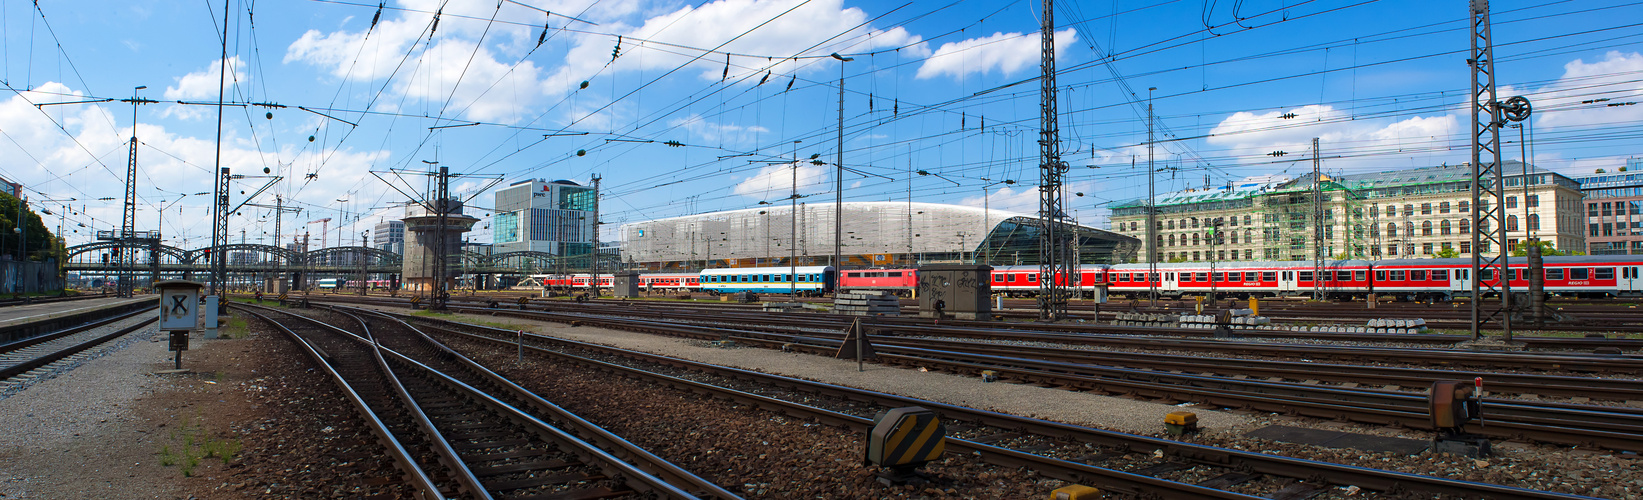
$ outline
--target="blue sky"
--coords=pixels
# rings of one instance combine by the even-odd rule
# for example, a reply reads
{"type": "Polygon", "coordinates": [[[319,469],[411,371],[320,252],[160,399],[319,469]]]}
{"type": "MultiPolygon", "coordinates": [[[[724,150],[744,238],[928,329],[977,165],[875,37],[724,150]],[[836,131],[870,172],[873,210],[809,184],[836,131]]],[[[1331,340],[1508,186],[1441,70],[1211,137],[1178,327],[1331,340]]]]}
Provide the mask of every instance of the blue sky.
{"type": "MultiPolygon", "coordinates": [[[[1037,200],[1039,3],[967,0],[926,3],[725,0],[705,3],[626,0],[389,1],[380,12],[375,2],[229,1],[227,102],[222,119],[222,163],[238,174],[285,177],[253,202],[273,205],[276,194],[304,211],[284,218],[285,241],[312,219],[333,218],[326,245],[352,241],[425,182],[413,173],[436,161],[467,177],[454,182],[484,219],[489,180],[604,178],[606,234],[625,222],[755,206],[761,200],[785,199],[795,174],[789,158],[817,156],[824,164],[798,163],[798,191],[819,201],[831,201],[840,63],[827,54],[845,54],[844,153],[846,200],[982,204],[983,186],[1010,178],[1020,183],[985,188],[992,208],[1032,212],[1037,200]]],[[[1062,149],[1071,169],[1068,207],[1085,223],[1103,224],[1104,204],[1145,195],[1147,88],[1158,118],[1159,192],[1265,174],[1297,175],[1310,168],[1311,138],[1320,137],[1326,171],[1352,173],[1468,161],[1467,2],[1143,1],[1065,1],[1056,12],[1062,149]]],[[[36,202],[63,217],[71,245],[117,224],[132,121],[131,95],[162,101],[137,108],[139,229],[161,229],[170,245],[199,248],[209,237],[210,170],[217,162],[217,110],[217,101],[223,17],[221,2],[4,2],[4,97],[0,97],[0,175],[26,185],[31,200],[76,198],[71,202],[36,202]]],[[[1533,158],[1541,166],[1574,175],[1615,168],[1639,152],[1643,105],[1608,106],[1643,99],[1643,4],[1620,1],[1493,2],[1500,97],[1524,94],[1535,102],[1533,158]]],[[[248,208],[231,218],[231,240],[272,242],[272,211],[248,208]]],[[[266,182],[247,177],[230,191],[236,205],[266,182]]],[[[1516,129],[1507,131],[1505,159],[1519,158],[1516,129]]],[[[490,242],[483,222],[469,239],[490,242]]]]}

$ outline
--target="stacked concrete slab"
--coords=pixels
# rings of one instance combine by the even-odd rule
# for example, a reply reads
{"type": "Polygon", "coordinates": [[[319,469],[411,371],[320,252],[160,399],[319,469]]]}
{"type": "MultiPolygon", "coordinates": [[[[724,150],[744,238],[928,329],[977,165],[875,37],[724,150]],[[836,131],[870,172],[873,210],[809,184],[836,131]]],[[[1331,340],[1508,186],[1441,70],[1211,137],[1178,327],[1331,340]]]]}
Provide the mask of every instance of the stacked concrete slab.
{"type": "Polygon", "coordinates": [[[1122,326],[1161,327],[1174,328],[1179,326],[1180,316],[1171,314],[1155,313],[1120,312],[1116,314],[1115,325],[1122,326]]]}
{"type": "Polygon", "coordinates": [[[836,293],[834,299],[834,313],[858,316],[900,316],[900,304],[898,298],[887,293],[877,292],[879,293],[836,293]]]}

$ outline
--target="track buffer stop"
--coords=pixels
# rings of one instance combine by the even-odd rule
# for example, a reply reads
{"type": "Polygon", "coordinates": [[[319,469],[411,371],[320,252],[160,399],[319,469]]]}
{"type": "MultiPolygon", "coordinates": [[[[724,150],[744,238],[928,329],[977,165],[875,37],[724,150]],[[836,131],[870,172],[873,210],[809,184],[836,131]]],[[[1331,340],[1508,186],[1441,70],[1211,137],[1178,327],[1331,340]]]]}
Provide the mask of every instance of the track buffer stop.
{"type": "Polygon", "coordinates": [[[880,482],[887,484],[899,484],[922,480],[924,476],[917,472],[918,468],[941,457],[945,450],[945,429],[935,412],[919,407],[904,407],[879,412],[875,417],[873,426],[868,436],[866,464],[878,465],[886,470],[879,474],[880,482]]]}

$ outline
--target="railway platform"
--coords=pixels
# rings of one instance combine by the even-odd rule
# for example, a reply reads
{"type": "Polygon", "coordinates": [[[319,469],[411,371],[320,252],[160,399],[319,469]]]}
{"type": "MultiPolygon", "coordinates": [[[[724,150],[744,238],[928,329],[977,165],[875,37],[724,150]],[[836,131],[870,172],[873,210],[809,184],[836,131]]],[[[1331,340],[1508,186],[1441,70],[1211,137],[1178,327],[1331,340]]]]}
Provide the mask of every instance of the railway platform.
{"type": "Polygon", "coordinates": [[[141,295],[136,297],[126,298],[111,297],[103,298],[92,298],[71,301],[24,304],[0,308],[0,330],[17,325],[76,314],[120,307],[136,302],[152,302],[157,299],[152,295],[141,295]]]}

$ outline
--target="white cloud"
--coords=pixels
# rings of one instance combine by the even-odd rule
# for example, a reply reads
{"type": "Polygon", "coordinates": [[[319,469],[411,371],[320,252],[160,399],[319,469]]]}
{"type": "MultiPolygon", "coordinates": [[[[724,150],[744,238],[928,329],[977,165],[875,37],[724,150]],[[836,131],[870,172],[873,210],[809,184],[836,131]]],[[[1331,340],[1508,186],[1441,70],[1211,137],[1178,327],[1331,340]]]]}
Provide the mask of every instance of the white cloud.
{"type": "MultiPolygon", "coordinates": [[[[720,0],[697,6],[686,6],[647,19],[635,26],[612,24],[603,25],[605,31],[625,35],[621,57],[612,62],[610,57],[617,40],[603,35],[579,35],[577,45],[564,57],[568,63],[547,80],[563,90],[602,71],[607,72],[672,69],[688,62],[694,54],[661,44],[647,45],[632,38],[700,48],[722,47],[717,50],[734,53],[824,55],[834,52],[848,53],[883,48],[909,46],[901,51],[910,57],[921,57],[929,53],[920,38],[899,27],[886,30],[858,27],[868,20],[869,14],[858,8],[843,8],[842,0],[813,0],[788,13],[799,1],[720,0]],[[833,42],[812,47],[831,38],[833,42]]],[[[729,79],[734,80],[753,73],[787,74],[802,68],[813,71],[832,69],[832,65],[743,57],[730,59],[729,79]]],[[[722,56],[712,56],[690,63],[703,80],[719,80],[725,75],[726,61],[722,56]]]]}
{"type": "MultiPolygon", "coordinates": [[[[166,88],[163,95],[166,100],[215,100],[219,95],[220,85],[232,86],[238,84],[243,85],[249,83],[249,76],[245,70],[241,59],[238,55],[228,58],[228,67],[231,73],[224,81],[222,60],[215,60],[205,69],[174,78],[176,84],[166,88]]],[[[161,117],[173,116],[184,119],[196,119],[205,116],[208,108],[199,106],[172,104],[162,111],[161,117]]]]}
{"type": "MultiPolygon", "coordinates": [[[[1639,101],[1638,96],[1643,93],[1643,83],[1638,82],[1638,75],[1643,72],[1643,55],[1637,52],[1625,53],[1610,50],[1602,60],[1589,63],[1579,58],[1564,65],[1565,72],[1559,81],[1538,90],[1531,97],[1534,107],[1536,132],[1545,132],[1553,128],[1609,125],[1643,120],[1643,105],[1607,106],[1616,102],[1639,101]],[[1609,97],[1611,101],[1586,103],[1581,102],[1609,97]]],[[[1502,91],[1502,98],[1512,95],[1502,91]]]]}
{"type": "Polygon", "coordinates": [[[432,63],[429,69],[417,72],[409,78],[399,79],[396,89],[403,95],[436,104],[435,110],[443,109],[444,116],[460,116],[479,121],[513,123],[523,118],[520,113],[537,102],[541,95],[536,77],[539,72],[534,63],[527,61],[514,66],[500,62],[491,50],[467,40],[443,39],[424,52],[423,57],[432,63]]]}
{"type": "Polygon", "coordinates": [[[669,126],[688,130],[694,138],[708,143],[721,144],[744,144],[756,141],[759,135],[770,132],[765,127],[757,126],[742,126],[730,124],[717,124],[705,121],[699,114],[693,114],[687,117],[679,118],[670,121],[669,126]]]}
{"type": "MultiPolygon", "coordinates": [[[[1221,154],[1244,158],[1246,163],[1264,163],[1271,160],[1262,156],[1281,150],[1291,156],[1302,155],[1311,150],[1311,138],[1318,137],[1324,152],[1348,148],[1356,154],[1398,152],[1409,154],[1425,154],[1444,146],[1462,131],[1458,115],[1416,116],[1400,120],[1353,120],[1348,113],[1329,106],[1309,105],[1297,108],[1263,113],[1238,112],[1224,119],[1212,129],[1208,144],[1227,147],[1221,154]],[[1292,113],[1295,118],[1282,118],[1292,113]]],[[[1331,168],[1345,167],[1355,161],[1384,165],[1384,157],[1369,156],[1359,160],[1331,159],[1331,168]]]]}
{"type": "MultiPolygon", "coordinates": [[[[1037,186],[1016,184],[996,186],[988,189],[985,199],[981,196],[964,197],[958,204],[998,211],[1034,215],[1039,214],[1040,192],[1037,186]]],[[[1108,201],[1097,197],[1100,184],[1096,181],[1083,180],[1065,183],[1063,194],[1063,202],[1069,217],[1076,209],[1080,218],[1089,219],[1095,211],[1086,209],[1092,200],[1097,202],[1108,201]],[[1085,197],[1076,196],[1076,193],[1084,193],[1085,197]]],[[[1089,226],[1088,221],[1083,222],[1089,226]]]]}
{"type": "Polygon", "coordinates": [[[814,194],[826,190],[830,171],[827,167],[812,165],[805,162],[799,162],[795,173],[793,163],[771,165],[761,168],[758,172],[733,186],[733,194],[766,201],[784,199],[791,193],[796,175],[798,191],[801,195],[814,194]]]}
{"type": "MultiPolygon", "coordinates": [[[[996,33],[986,38],[974,38],[944,44],[933,53],[918,70],[916,78],[927,79],[945,75],[960,79],[975,72],[986,76],[996,70],[1003,75],[1009,75],[1037,65],[1041,59],[1041,39],[1039,33],[996,33]]],[[[1057,59],[1064,55],[1066,49],[1078,40],[1075,29],[1069,28],[1055,33],[1057,59]]]]}
{"type": "MultiPolygon", "coordinates": [[[[0,126],[15,142],[0,139],[0,156],[22,160],[7,169],[13,180],[60,198],[73,197],[86,204],[86,218],[68,220],[66,226],[77,229],[76,222],[89,225],[78,233],[68,230],[71,245],[89,241],[92,229],[108,229],[120,220],[119,202],[90,201],[100,197],[123,198],[122,183],[108,181],[123,177],[127,158],[126,140],[132,135],[131,127],[116,127],[112,108],[102,105],[52,106],[37,110],[32,103],[73,101],[83,93],[53,81],[0,102],[0,126]]],[[[177,200],[177,193],[212,192],[211,171],[217,157],[216,138],[179,135],[158,124],[146,123],[139,126],[138,225],[140,229],[160,228],[171,244],[184,244],[170,239],[186,235],[196,237],[185,245],[191,248],[201,246],[199,236],[209,233],[210,221],[207,197],[189,196],[166,211],[164,225],[160,227],[154,202],[177,200]]],[[[235,173],[260,174],[265,165],[301,185],[303,174],[323,163],[319,180],[286,197],[288,204],[306,203],[322,207],[361,185],[386,191],[366,170],[389,156],[387,151],[342,151],[303,149],[300,145],[289,145],[278,151],[259,151],[257,145],[230,130],[223,140],[222,165],[235,173]]],[[[252,216],[231,218],[233,233],[244,227],[253,240],[263,231],[252,216]]],[[[231,201],[244,200],[238,190],[252,191],[261,185],[262,180],[235,181],[231,201]]],[[[287,235],[296,232],[287,224],[287,235]]]]}

